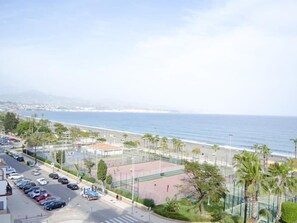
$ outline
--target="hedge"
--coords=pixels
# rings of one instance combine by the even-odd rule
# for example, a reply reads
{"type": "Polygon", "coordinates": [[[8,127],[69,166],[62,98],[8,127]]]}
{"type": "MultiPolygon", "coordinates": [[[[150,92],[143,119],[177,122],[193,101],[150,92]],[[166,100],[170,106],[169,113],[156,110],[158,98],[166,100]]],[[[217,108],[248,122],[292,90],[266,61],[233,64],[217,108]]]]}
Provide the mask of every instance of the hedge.
{"type": "Polygon", "coordinates": [[[288,202],[284,202],[285,203],[282,203],[281,213],[282,211],[281,220],[284,222],[289,223],[293,223],[297,221],[297,204],[295,203],[288,202]]]}
{"type": "MultiPolygon", "coordinates": [[[[135,197],[135,201],[144,205],[148,207],[154,208],[155,207],[155,203],[153,199],[147,198],[141,199],[143,198],[135,197]]],[[[111,188],[108,189],[112,191],[115,193],[125,197],[129,199],[132,199],[132,194],[129,192],[123,191],[119,189],[111,188]]]]}

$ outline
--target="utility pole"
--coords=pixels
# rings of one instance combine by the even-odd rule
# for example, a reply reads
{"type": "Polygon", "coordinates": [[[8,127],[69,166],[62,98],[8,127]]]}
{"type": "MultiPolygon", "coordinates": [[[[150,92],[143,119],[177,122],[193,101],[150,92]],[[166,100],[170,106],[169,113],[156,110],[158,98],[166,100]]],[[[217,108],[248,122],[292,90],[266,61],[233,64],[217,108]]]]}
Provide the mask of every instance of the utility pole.
{"type": "Polygon", "coordinates": [[[132,216],[134,213],[134,157],[132,157],[132,216]]]}

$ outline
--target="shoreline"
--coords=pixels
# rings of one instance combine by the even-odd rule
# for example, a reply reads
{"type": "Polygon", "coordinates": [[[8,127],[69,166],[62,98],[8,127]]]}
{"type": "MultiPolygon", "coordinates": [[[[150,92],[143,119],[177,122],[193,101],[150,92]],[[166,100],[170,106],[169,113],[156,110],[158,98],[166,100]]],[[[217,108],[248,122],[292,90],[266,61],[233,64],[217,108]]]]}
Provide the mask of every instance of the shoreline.
{"type": "MultiPolygon", "coordinates": [[[[98,132],[104,136],[107,140],[107,142],[111,144],[122,143],[123,134],[127,134],[128,136],[126,140],[131,141],[139,141],[142,148],[143,146],[143,141],[142,137],[144,134],[126,131],[99,127],[79,124],[73,123],[64,122],[55,120],[49,120],[50,122],[55,123],[60,123],[68,127],[78,127],[86,130],[98,132]]],[[[211,148],[214,144],[207,143],[201,142],[194,140],[190,140],[178,138],[185,144],[184,150],[190,152],[191,152],[194,147],[199,147],[201,150],[201,154],[198,156],[205,156],[207,160],[214,156],[214,152],[212,148],[211,148]]],[[[217,156],[217,160],[221,160],[221,162],[225,161],[225,163],[230,163],[229,157],[244,151],[254,152],[253,148],[245,148],[235,147],[227,145],[218,145],[220,149],[216,152],[215,156],[217,156]]],[[[294,153],[286,151],[271,151],[271,157],[290,158],[294,158],[294,153]]],[[[171,141],[172,137],[165,136],[168,140],[167,144],[170,149],[171,141]]],[[[20,117],[29,118],[33,117],[27,116],[22,116],[20,117]]],[[[42,119],[37,117],[34,119],[42,119]]],[[[149,133],[153,135],[155,134],[149,133]]]]}

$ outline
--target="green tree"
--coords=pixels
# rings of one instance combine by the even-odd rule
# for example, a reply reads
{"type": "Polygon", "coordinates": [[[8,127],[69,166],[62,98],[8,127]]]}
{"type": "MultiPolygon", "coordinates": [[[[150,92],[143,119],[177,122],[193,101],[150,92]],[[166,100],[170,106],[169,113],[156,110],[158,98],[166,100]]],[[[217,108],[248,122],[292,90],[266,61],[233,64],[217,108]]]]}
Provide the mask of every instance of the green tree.
{"type": "Polygon", "coordinates": [[[37,122],[37,126],[38,132],[47,133],[51,133],[51,129],[49,128],[49,124],[50,122],[46,119],[41,119],[37,122]]]}
{"type": "Polygon", "coordinates": [[[263,168],[265,172],[267,170],[268,162],[269,157],[271,153],[269,148],[265,145],[264,145],[260,147],[260,153],[262,154],[263,164],[263,168]]]}
{"type": "Polygon", "coordinates": [[[192,150],[192,154],[193,152],[195,159],[197,155],[198,157],[200,153],[201,155],[201,151],[200,147],[194,147],[192,150]]]}
{"type": "Polygon", "coordinates": [[[84,159],[84,164],[86,167],[89,175],[91,176],[91,172],[92,168],[96,165],[95,164],[91,159],[84,159]]]}
{"type": "Polygon", "coordinates": [[[108,141],[104,138],[102,137],[98,137],[100,138],[97,138],[97,141],[102,143],[108,141]]]}
{"type": "Polygon", "coordinates": [[[178,205],[177,199],[176,197],[172,198],[166,197],[166,202],[164,208],[167,212],[176,212],[179,208],[179,203],[178,205]]]}
{"type": "Polygon", "coordinates": [[[17,126],[16,128],[16,132],[18,136],[24,136],[24,137],[28,136],[29,131],[30,133],[31,127],[31,121],[30,121],[24,120],[26,121],[20,121],[17,126]]]}
{"type": "Polygon", "coordinates": [[[103,191],[104,189],[104,183],[106,179],[107,173],[107,166],[105,162],[101,159],[98,164],[97,167],[97,179],[101,181],[103,186],[103,191]]]}
{"type": "Polygon", "coordinates": [[[224,196],[227,190],[224,177],[220,173],[220,171],[218,167],[206,163],[200,164],[197,162],[192,162],[184,161],[185,168],[185,172],[188,176],[183,180],[185,184],[181,186],[181,192],[185,192],[193,197],[197,202],[197,207],[202,215],[204,212],[204,204],[206,201],[217,202],[224,196]]]}
{"type": "Polygon", "coordinates": [[[17,117],[15,113],[9,112],[7,112],[4,117],[3,124],[5,131],[6,134],[10,132],[14,132],[16,129],[19,122],[19,118],[17,117]]]}
{"type": "Polygon", "coordinates": [[[161,147],[163,151],[168,149],[168,138],[166,137],[162,137],[160,143],[160,147],[161,147]]]}
{"type": "Polygon", "coordinates": [[[155,135],[152,139],[152,143],[155,150],[156,149],[158,148],[158,144],[160,140],[160,139],[159,135],[155,135]]]}
{"type": "Polygon", "coordinates": [[[110,175],[111,174],[107,175],[106,179],[106,183],[109,185],[111,185],[113,180],[112,176],[110,175]]]}
{"type": "Polygon", "coordinates": [[[123,136],[125,142],[128,136],[128,134],[124,133],[123,136]]]}
{"type": "Polygon", "coordinates": [[[277,223],[280,219],[281,215],[281,209],[283,198],[287,191],[292,192],[290,193],[296,192],[297,188],[297,178],[293,176],[292,177],[291,171],[293,170],[292,166],[287,163],[276,163],[269,167],[268,172],[268,181],[270,181],[272,190],[272,193],[276,195],[277,197],[277,213],[276,217],[277,223]]]}
{"type": "Polygon", "coordinates": [[[64,132],[68,131],[67,126],[66,128],[63,124],[59,123],[56,123],[54,124],[55,132],[59,137],[60,138],[61,138],[64,132]]]}
{"type": "Polygon", "coordinates": [[[237,179],[237,183],[244,187],[244,200],[245,204],[244,209],[244,223],[248,222],[247,221],[248,202],[251,200],[252,205],[252,213],[251,222],[255,223],[257,220],[257,209],[258,195],[260,187],[262,183],[263,177],[260,160],[257,152],[251,153],[243,150],[243,152],[234,156],[235,167],[236,169],[235,175],[237,179]]]}
{"type": "Polygon", "coordinates": [[[217,144],[215,144],[210,148],[213,150],[214,150],[215,161],[215,165],[217,165],[217,151],[221,149],[220,148],[217,144]]]}
{"type": "Polygon", "coordinates": [[[62,166],[65,162],[66,161],[65,150],[59,150],[58,152],[57,150],[56,157],[56,161],[60,166],[61,170],[62,168],[62,166]]]}
{"type": "Polygon", "coordinates": [[[122,144],[126,147],[129,148],[136,148],[138,146],[139,142],[137,141],[126,141],[122,144]]]}
{"type": "Polygon", "coordinates": [[[73,142],[77,140],[80,136],[80,132],[81,132],[79,128],[77,127],[72,127],[68,130],[70,131],[70,135],[73,141],[73,142]]]}
{"type": "Polygon", "coordinates": [[[144,147],[151,148],[151,144],[153,137],[153,135],[149,133],[145,133],[142,138],[144,141],[144,147]]]}

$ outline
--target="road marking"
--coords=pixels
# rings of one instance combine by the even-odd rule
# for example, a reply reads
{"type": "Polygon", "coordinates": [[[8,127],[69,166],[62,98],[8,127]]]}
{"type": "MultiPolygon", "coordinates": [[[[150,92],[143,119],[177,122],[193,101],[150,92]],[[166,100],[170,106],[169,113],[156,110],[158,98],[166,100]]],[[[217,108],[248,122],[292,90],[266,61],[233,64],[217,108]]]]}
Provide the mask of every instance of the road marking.
{"type": "Polygon", "coordinates": [[[124,216],[130,219],[134,222],[134,221],[137,222],[138,220],[128,215],[126,215],[124,216]]]}
{"type": "Polygon", "coordinates": [[[122,216],[106,220],[103,222],[100,223],[131,223],[138,222],[138,220],[128,215],[124,215],[122,216]]]}

